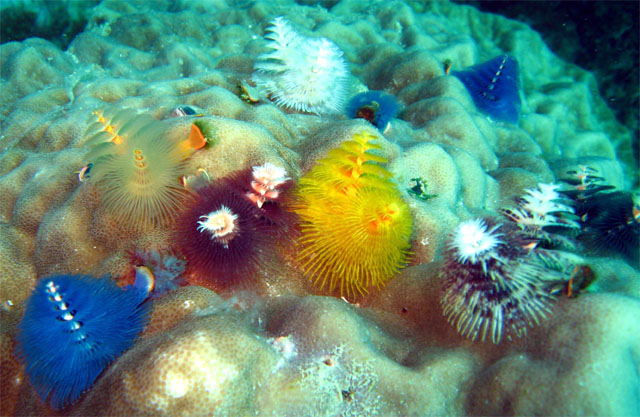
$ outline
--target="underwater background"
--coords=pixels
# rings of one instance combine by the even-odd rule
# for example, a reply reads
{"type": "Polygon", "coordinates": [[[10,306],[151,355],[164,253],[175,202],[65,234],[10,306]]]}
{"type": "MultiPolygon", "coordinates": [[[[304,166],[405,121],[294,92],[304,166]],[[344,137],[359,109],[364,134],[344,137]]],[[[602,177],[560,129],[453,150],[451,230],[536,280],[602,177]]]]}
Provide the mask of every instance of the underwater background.
{"type": "Polygon", "coordinates": [[[293,416],[524,415],[640,415],[640,223],[638,2],[564,2],[289,0],[0,1],[0,415],[264,415],[293,416]]]}

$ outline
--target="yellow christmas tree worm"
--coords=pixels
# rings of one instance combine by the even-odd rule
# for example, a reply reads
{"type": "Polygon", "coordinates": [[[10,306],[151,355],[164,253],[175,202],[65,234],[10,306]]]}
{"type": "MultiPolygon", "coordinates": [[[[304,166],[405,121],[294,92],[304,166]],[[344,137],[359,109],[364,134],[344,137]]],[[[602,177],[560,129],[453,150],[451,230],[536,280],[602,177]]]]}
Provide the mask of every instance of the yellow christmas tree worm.
{"type": "Polygon", "coordinates": [[[88,130],[95,132],[87,142],[94,147],[85,158],[88,163],[92,164],[89,179],[102,193],[102,203],[107,211],[134,230],[145,230],[169,223],[176,215],[187,193],[179,180],[185,173],[185,162],[195,148],[193,132],[186,140],[180,141],[167,136],[165,124],[145,114],[137,114],[131,109],[123,109],[115,112],[96,112],[97,122],[88,130]]]}
{"type": "Polygon", "coordinates": [[[386,163],[385,159],[369,151],[380,148],[371,142],[376,137],[364,131],[334,149],[300,180],[293,209],[299,215],[301,234],[299,242],[301,246],[297,258],[302,269],[321,289],[328,285],[328,290],[350,298],[366,294],[371,287],[380,287],[408,262],[412,221],[408,207],[394,184],[388,179],[392,176],[380,163],[386,163]]]}

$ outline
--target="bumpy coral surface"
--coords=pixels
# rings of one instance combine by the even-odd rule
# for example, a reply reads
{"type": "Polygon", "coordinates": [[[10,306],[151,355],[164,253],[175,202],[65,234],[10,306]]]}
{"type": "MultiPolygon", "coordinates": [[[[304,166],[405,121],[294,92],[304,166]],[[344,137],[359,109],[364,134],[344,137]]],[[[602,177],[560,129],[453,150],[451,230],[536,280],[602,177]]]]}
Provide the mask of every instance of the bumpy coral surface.
{"type": "MultiPolygon", "coordinates": [[[[189,267],[201,253],[181,254],[175,244],[176,228],[185,212],[183,203],[140,228],[116,205],[105,204],[104,190],[86,169],[96,111],[128,109],[162,127],[144,150],[166,152],[162,164],[176,161],[162,144],[206,139],[171,173],[171,182],[187,195],[239,171],[253,177],[253,168],[270,164],[285,169],[289,184],[269,189],[278,174],[268,178],[260,173],[242,191],[263,223],[280,227],[293,224],[292,212],[270,211],[274,204],[291,204],[286,196],[323,158],[359,133],[374,136],[380,149],[370,155],[388,161],[395,201],[403,203],[414,232],[396,231],[412,254],[410,263],[382,288],[350,304],[336,297],[322,296],[298,268],[297,228],[289,225],[266,237],[257,264],[238,278],[259,281],[259,288],[231,288],[221,295],[199,285],[181,286],[149,300],[149,323],[133,346],[106,368],[88,391],[62,413],[70,415],[281,415],[302,416],[369,415],[638,415],[640,275],[625,259],[583,256],[580,271],[590,271],[596,281],[571,299],[559,290],[546,318],[520,339],[494,344],[466,339],[447,322],[441,300],[443,249],[446,238],[462,221],[494,215],[540,183],[549,184],[583,165],[591,166],[610,184],[627,193],[637,179],[628,129],[617,123],[598,94],[593,75],[556,57],[527,25],[448,2],[367,2],[344,0],[308,6],[309,2],[224,0],[205,2],[104,0],[88,12],[89,22],[64,51],[45,39],[33,38],[0,46],[0,415],[51,415],[55,411],[42,401],[15,355],[17,330],[30,294],[42,278],[56,274],[111,275],[116,281],[130,276],[132,251],[173,253],[189,267]],[[326,80],[321,101],[284,109],[255,89],[254,71],[271,51],[268,29],[277,17],[287,20],[301,38],[310,39],[335,62],[340,54],[348,73],[349,95],[375,90],[396,97],[401,109],[382,132],[365,120],[347,118],[337,112],[341,90],[311,62],[305,62],[297,80],[326,80]],[[522,103],[517,123],[496,122],[481,111],[461,81],[449,74],[505,54],[518,60],[522,103]]],[[[220,207],[199,214],[192,226],[223,233],[213,215],[220,207]]],[[[387,194],[373,192],[356,207],[370,209],[390,200],[387,194]]],[[[380,177],[381,170],[370,165],[360,178],[380,177]]],[[[404,255],[397,256],[384,264],[404,264],[404,255]]],[[[301,92],[278,83],[285,92],[301,92]]]]}

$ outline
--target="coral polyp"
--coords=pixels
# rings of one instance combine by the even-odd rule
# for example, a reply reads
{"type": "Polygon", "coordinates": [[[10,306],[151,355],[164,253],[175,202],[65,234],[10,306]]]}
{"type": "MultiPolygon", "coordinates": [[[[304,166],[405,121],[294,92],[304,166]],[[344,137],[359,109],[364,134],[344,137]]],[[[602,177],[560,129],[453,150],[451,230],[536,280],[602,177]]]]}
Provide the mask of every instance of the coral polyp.
{"type": "Polygon", "coordinates": [[[298,34],[283,17],[278,17],[272,21],[265,38],[269,40],[267,47],[271,50],[259,56],[256,62],[253,79],[257,86],[274,100],[278,106],[318,114],[340,112],[345,98],[348,70],[340,49],[332,42],[325,38],[306,38],[298,34]]]}
{"type": "Polygon", "coordinates": [[[332,151],[301,179],[293,208],[300,218],[301,248],[297,256],[301,268],[321,289],[327,286],[329,291],[351,298],[366,294],[372,286],[379,288],[408,262],[412,221],[409,209],[394,184],[387,179],[392,175],[377,163],[385,160],[369,151],[377,146],[370,142],[376,137],[363,131],[332,151]]]}
{"type": "Polygon", "coordinates": [[[180,182],[180,177],[185,174],[185,162],[191,151],[188,147],[189,140],[181,142],[167,136],[166,127],[163,123],[143,114],[137,115],[130,109],[123,109],[113,115],[111,119],[106,119],[103,114],[98,114],[99,122],[95,124],[105,126],[88,140],[94,146],[84,159],[92,165],[89,181],[100,190],[104,209],[133,230],[147,230],[160,225],[166,225],[175,217],[187,194],[180,182]]]}

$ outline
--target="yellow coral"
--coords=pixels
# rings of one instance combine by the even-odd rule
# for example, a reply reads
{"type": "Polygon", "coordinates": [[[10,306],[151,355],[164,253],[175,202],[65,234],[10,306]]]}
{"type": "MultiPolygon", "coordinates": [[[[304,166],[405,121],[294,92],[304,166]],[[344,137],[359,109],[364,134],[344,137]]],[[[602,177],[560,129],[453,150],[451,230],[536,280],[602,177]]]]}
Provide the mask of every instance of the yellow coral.
{"type": "Polygon", "coordinates": [[[131,109],[124,109],[112,114],[97,113],[98,121],[89,130],[98,131],[87,142],[94,147],[86,157],[87,162],[92,163],[89,179],[101,190],[104,208],[133,229],[143,230],[167,223],[176,215],[186,194],[179,178],[184,174],[186,158],[190,155],[190,149],[181,142],[167,136],[165,124],[145,114],[137,114],[131,109]]]}
{"type": "Polygon", "coordinates": [[[297,256],[299,262],[306,275],[322,288],[328,283],[330,292],[339,291],[340,295],[352,298],[366,294],[371,286],[380,287],[408,262],[412,222],[409,209],[395,186],[389,179],[392,175],[379,163],[386,163],[385,159],[369,152],[380,147],[370,142],[376,137],[363,131],[334,149],[300,180],[293,209],[300,217],[301,236],[300,243],[302,247],[297,256]]]}

